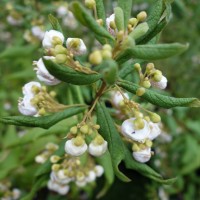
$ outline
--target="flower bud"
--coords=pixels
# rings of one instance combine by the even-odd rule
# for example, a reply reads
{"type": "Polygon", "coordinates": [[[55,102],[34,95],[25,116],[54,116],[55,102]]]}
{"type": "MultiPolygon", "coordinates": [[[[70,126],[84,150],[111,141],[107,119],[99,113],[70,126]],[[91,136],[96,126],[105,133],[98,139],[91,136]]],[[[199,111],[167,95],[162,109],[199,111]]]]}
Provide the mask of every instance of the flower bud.
{"type": "Polygon", "coordinates": [[[56,63],[60,64],[64,64],[67,60],[67,56],[63,54],[57,54],[55,57],[55,59],[56,63]]]}
{"type": "Polygon", "coordinates": [[[71,127],[70,132],[70,133],[75,134],[77,134],[77,126],[73,126],[75,127],[71,127]]]}
{"type": "Polygon", "coordinates": [[[141,118],[136,118],[133,123],[134,123],[134,126],[136,130],[143,129],[145,125],[144,120],[141,118]]]}
{"type": "Polygon", "coordinates": [[[103,46],[103,50],[105,50],[112,51],[112,47],[108,44],[106,44],[103,46]]]}
{"type": "Polygon", "coordinates": [[[137,71],[141,71],[141,67],[139,63],[135,63],[134,66],[134,67],[137,71]]]}
{"type": "Polygon", "coordinates": [[[89,130],[89,126],[86,124],[84,125],[80,128],[81,133],[86,134],[87,134],[89,130]]]}
{"type": "Polygon", "coordinates": [[[129,20],[129,24],[132,24],[130,25],[135,26],[138,22],[137,18],[130,18],[129,20]]]}
{"type": "Polygon", "coordinates": [[[145,88],[141,87],[137,89],[136,94],[138,96],[142,96],[145,92],[145,88]]]}
{"type": "Polygon", "coordinates": [[[57,54],[66,54],[67,53],[67,49],[65,48],[61,45],[56,45],[54,49],[54,53],[57,54]]]}
{"type": "Polygon", "coordinates": [[[60,168],[60,164],[53,164],[52,167],[52,171],[58,171],[60,168]]]}
{"type": "Polygon", "coordinates": [[[97,51],[92,52],[89,57],[89,62],[94,65],[97,65],[101,63],[102,61],[102,55],[100,51],[96,50],[97,51]]]}
{"type": "Polygon", "coordinates": [[[143,80],[142,86],[146,88],[150,88],[151,86],[151,85],[150,81],[146,80],[144,82],[143,80]]]}
{"type": "Polygon", "coordinates": [[[93,7],[96,6],[96,4],[95,0],[85,0],[85,6],[90,9],[91,9],[95,8],[93,7]]]}
{"type": "Polygon", "coordinates": [[[141,163],[144,163],[149,161],[151,157],[151,149],[150,148],[146,148],[146,149],[140,151],[134,152],[133,151],[133,156],[135,160],[141,163]]]}
{"type": "Polygon", "coordinates": [[[102,50],[102,55],[103,59],[108,59],[112,58],[112,52],[109,50],[102,50]]]}
{"type": "Polygon", "coordinates": [[[147,17],[147,13],[144,11],[140,12],[137,16],[137,20],[141,22],[142,21],[144,21],[147,17]]]}
{"type": "Polygon", "coordinates": [[[97,19],[96,22],[101,26],[103,26],[103,20],[101,19],[97,19]]]}
{"type": "Polygon", "coordinates": [[[57,163],[60,159],[60,157],[56,155],[54,155],[50,157],[51,164],[52,163],[57,163]]]}
{"type": "Polygon", "coordinates": [[[96,165],[94,169],[95,172],[97,177],[98,177],[102,176],[104,172],[104,168],[100,165],[96,165]]]}
{"type": "Polygon", "coordinates": [[[159,115],[155,113],[151,113],[153,114],[150,114],[150,120],[155,123],[157,123],[161,121],[161,119],[159,115]]]}

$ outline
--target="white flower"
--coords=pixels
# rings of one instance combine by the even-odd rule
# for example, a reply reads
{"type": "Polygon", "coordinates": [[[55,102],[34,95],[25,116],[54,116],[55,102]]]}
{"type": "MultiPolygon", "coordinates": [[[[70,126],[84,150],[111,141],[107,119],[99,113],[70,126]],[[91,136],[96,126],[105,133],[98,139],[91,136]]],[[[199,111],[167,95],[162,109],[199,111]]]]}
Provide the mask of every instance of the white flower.
{"type": "Polygon", "coordinates": [[[59,186],[57,192],[61,195],[66,195],[69,191],[70,188],[69,185],[60,185],[60,188],[59,186]]]}
{"type": "Polygon", "coordinates": [[[43,47],[45,48],[49,48],[53,47],[53,40],[55,37],[59,38],[62,42],[63,44],[64,40],[64,37],[62,33],[58,31],[54,30],[49,30],[51,31],[46,31],[44,37],[43,41],[42,42],[43,47]]]}
{"type": "Polygon", "coordinates": [[[68,38],[66,42],[66,45],[69,50],[75,55],[82,55],[86,53],[87,49],[82,39],[76,38],[68,38]]]}
{"type": "Polygon", "coordinates": [[[42,164],[46,161],[45,157],[41,155],[37,155],[35,158],[35,160],[37,163],[41,163],[42,164]]]}
{"type": "Polygon", "coordinates": [[[21,18],[17,19],[10,15],[7,17],[7,21],[10,25],[17,26],[21,25],[23,21],[21,18]]]}
{"type": "MultiPolygon", "coordinates": [[[[34,61],[34,63],[37,67],[34,68],[35,71],[36,69],[37,78],[41,81],[45,83],[47,85],[56,85],[60,83],[61,81],[57,79],[49,73],[45,66],[43,61],[41,57],[38,61],[34,61]]],[[[50,56],[44,56],[44,59],[48,60],[52,60],[56,57],[50,56]]]]}
{"type": "Polygon", "coordinates": [[[90,154],[97,157],[102,155],[106,152],[107,148],[107,141],[103,140],[105,141],[103,143],[99,145],[94,142],[91,142],[89,145],[89,149],[88,149],[90,154]]]}
{"type": "Polygon", "coordinates": [[[133,156],[135,160],[139,162],[144,163],[149,161],[151,157],[151,148],[147,148],[136,152],[133,152],[133,156]]]}
{"type": "Polygon", "coordinates": [[[162,89],[162,90],[166,88],[167,86],[167,78],[164,76],[162,76],[162,79],[158,82],[151,80],[151,84],[153,88],[154,87],[158,89],[162,89]]]}
{"type": "Polygon", "coordinates": [[[20,195],[21,195],[21,191],[19,189],[15,188],[12,190],[13,198],[15,200],[19,199],[20,195]]]}
{"type": "Polygon", "coordinates": [[[83,154],[87,149],[87,145],[88,144],[84,143],[80,146],[76,146],[74,143],[73,139],[69,140],[65,143],[65,149],[66,153],[67,153],[73,156],[79,156],[83,154]]]}
{"type": "Polygon", "coordinates": [[[27,96],[32,96],[33,97],[34,96],[34,92],[32,90],[33,87],[36,87],[41,88],[41,84],[38,82],[33,81],[31,82],[30,82],[24,85],[22,89],[23,94],[26,96],[29,95],[27,96]]]}
{"type": "Polygon", "coordinates": [[[59,190],[60,185],[56,182],[52,180],[49,180],[47,184],[48,189],[53,191],[57,192],[58,188],[59,190]]]}
{"type": "Polygon", "coordinates": [[[89,170],[89,172],[85,179],[87,183],[88,181],[88,183],[91,182],[95,181],[96,177],[96,176],[95,172],[91,170],[90,172],[89,170]]]}
{"type": "Polygon", "coordinates": [[[161,134],[161,130],[158,123],[149,122],[150,129],[150,133],[148,137],[150,140],[154,140],[157,136],[161,134]]]}
{"type": "Polygon", "coordinates": [[[110,33],[111,34],[114,36],[116,35],[115,29],[114,31],[110,26],[110,23],[114,21],[115,23],[115,14],[110,15],[107,19],[106,17],[106,23],[107,29],[110,33]]]}
{"type": "Polygon", "coordinates": [[[61,6],[57,8],[56,12],[58,17],[61,17],[59,18],[66,16],[68,14],[68,10],[66,6],[61,6]]]}
{"type": "MultiPolygon", "coordinates": [[[[111,95],[111,101],[114,106],[118,108],[122,105],[123,105],[124,99],[122,95],[119,91],[115,91],[117,92],[112,92],[111,95]]],[[[123,93],[126,98],[129,99],[129,97],[128,93],[123,93]]]]}
{"type": "Polygon", "coordinates": [[[150,132],[150,128],[146,120],[142,120],[144,121],[144,127],[145,128],[136,130],[135,128],[134,121],[136,118],[131,118],[126,120],[122,123],[121,130],[123,135],[126,136],[131,139],[135,141],[142,142],[147,138],[148,138],[150,132]]]}
{"type": "Polygon", "coordinates": [[[42,30],[40,26],[33,26],[31,29],[32,35],[36,37],[40,40],[42,40],[44,37],[45,32],[42,30]]]}
{"type": "Polygon", "coordinates": [[[82,181],[77,181],[75,182],[78,187],[84,187],[87,183],[85,179],[82,181]]]}
{"type": "Polygon", "coordinates": [[[78,25],[77,21],[74,16],[72,12],[70,10],[67,15],[65,15],[67,16],[63,18],[62,22],[64,26],[67,26],[72,29],[75,29],[78,25]]]}
{"type": "Polygon", "coordinates": [[[37,114],[38,112],[37,108],[31,104],[31,99],[32,101],[33,96],[25,96],[24,98],[19,100],[18,105],[18,109],[21,114],[29,116],[33,116],[37,114]]]}
{"type": "Polygon", "coordinates": [[[102,176],[104,172],[104,168],[100,165],[96,165],[94,169],[95,172],[97,177],[98,177],[102,176]]]}
{"type": "Polygon", "coordinates": [[[72,181],[72,179],[64,174],[64,170],[59,170],[57,173],[57,175],[58,179],[57,179],[59,183],[63,184],[67,184],[72,181]]]}

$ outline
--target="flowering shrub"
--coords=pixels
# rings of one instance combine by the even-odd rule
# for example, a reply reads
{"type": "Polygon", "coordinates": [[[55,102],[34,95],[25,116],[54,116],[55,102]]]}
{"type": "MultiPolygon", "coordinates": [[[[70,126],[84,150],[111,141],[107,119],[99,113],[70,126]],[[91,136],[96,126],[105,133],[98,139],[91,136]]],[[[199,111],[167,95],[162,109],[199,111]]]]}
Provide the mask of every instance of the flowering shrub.
{"type": "MultiPolygon", "coordinates": [[[[72,1],[68,6],[63,5],[57,9],[57,16],[67,23],[73,30],[79,23],[89,29],[96,39],[96,43],[88,47],[83,38],[79,38],[72,35],[68,37],[60,24],[58,19],[51,14],[49,16],[49,21],[52,27],[46,32],[42,26],[33,26],[30,32],[24,36],[26,40],[32,42],[41,42],[42,52],[37,61],[33,61],[34,69],[39,82],[31,80],[22,87],[22,97],[19,98],[18,109],[23,116],[4,116],[0,118],[1,123],[19,126],[43,128],[35,132],[30,132],[8,144],[9,148],[17,148],[17,160],[20,159],[21,152],[20,145],[31,143],[32,148],[37,148],[37,140],[47,136],[40,146],[39,151],[33,151],[23,163],[27,164],[32,160],[41,165],[34,172],[33,186],[29,189],[31,193],[24,195],[23,200],[33,199],[36,193],[42,188],[46,187],[51,191],[74,198],[82,190],[89,195],[95,186],[96,179],[104,175],[105,183],[103,188],[96,197],[103,197],[114,182],[115,176],[122,181],[127,182],[132,181],[126,173],[128,169],[136,171],[142,175],[156,182],[167,184],[173,183],[176,178],[166,179],[147,164],[154,155],[153,148],[158,148],[154,144],[158,136],[164,134],[163,126],[160,115],[150,104],[167,109],[175,107],[200,107],[200,101],[196,98],[177,98],[165,95],[161,90],[167,88],[168,80],[156,64],[151,61],[167,58],[182,53],[187,49],[188,45],[176,43],[166,44],[157,44],[159,35],[168,22],[171,14],[171,1],[156,1],[152,6],[151,12],[147,14],[145,11],[138,12],[137,16],[131,16],[132,0],[119,0],[111,15],[107,17],[102,0],[86,0],[83,4],[77,1],[72,1]],[[55,90],[58,90],[58,98],[55,90]],[[125,169],[121,169],[122,164],[125,169]]],[[[23,22],[22,17],[15,13],[8,16],[7,20],[11,25],[20,26],[23,22]]],[[[1,194],[3,198],[19,199],[14,197],[14,190],[7,189],[1,194]]],[[[10,50],[1,54],[1,58],[8,58],[17,52],[10,50]]]]}

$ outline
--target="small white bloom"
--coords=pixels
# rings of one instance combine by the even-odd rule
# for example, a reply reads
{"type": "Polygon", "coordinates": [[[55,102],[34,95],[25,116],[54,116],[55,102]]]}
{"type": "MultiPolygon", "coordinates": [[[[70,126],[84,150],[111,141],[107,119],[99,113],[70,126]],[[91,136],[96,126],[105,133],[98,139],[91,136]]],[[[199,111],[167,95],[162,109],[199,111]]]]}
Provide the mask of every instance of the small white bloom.
{"type": "Polygon", "coordinates": [[[65,149],[66,153],[67,153],[73,156],[79,156],[83,154],[87,149],[87,145],[85,142],[84,144],[80,146],[76,146],[73,141],[73,139],[69,140],[65,143],[65,149]]]}
{"type": "Polygon", "coordinates": [[[21,25],[23,21],[21,18],[17,19],[10,15],[7,17],[7,21],[10,25],[17,26],[21,25]]]}
{"type": "Polygon", "coordinates": [[[161,134],[161,130],[158,123],[149,122],[150,129],[150,133],[148,137],[150,140],[154,140],[157,136],[161,134]]]}
{"type": "MultiPolygon", "coordinates": [[[[119,91],[115,91],[117,92],[112,92],[111,95],[111,101],[114,106],[118,108],[122,105],[123,105],[124,99],[122,95],[119,91]]],[[[128,93],[123,93],[126,98],[129,99],[129,97],[128,93]]]]}
{"type": "Polygon", "coordinates": [[[60,185],[60,188],[59,186],[57,192],[61,195],[66,195],[69,191],[70,188],[69,185],[60,185]]]}
{"type": "Polygon", "coordinates": [[[66,6],[61,6],[57,8],[56,12],[58,17],[62,18],[63,17],[67,15],[68,14],[68,10],[66,6]]]}
{"type": "Polygon", "coordinates": [[[77,181],[75,182],[78,187],[84,187],[87,183],[85,179],[82,181],[77,181]]]}
{"type": "MultiPolygon", "coordinates": [[[[56,85],[60,83],[61,81],[57,79],[49,73],[45,66],[43,61],[41,57],[38,61],[34,61],[34,63],[37,67],[34,68],[35,71],[36,69],[37,78],[41,81],[45,83],[47,85],[56,85]]],[[[48,60],[52,60],[56,57],[50,56],[44,56],[44,59],[48,60]]]]}
{"type": "Polygon", "coordinates": [[[97,177],[98,177],[102,176],[104,172],[104,168],[100,165],[96,165],[94,169],[95,172],[97,177]]]}
{"type": "Polygon", "coordinates": [[[31,99],[34,97],[30,96],[26,95],[28,96],[26,96],[21,100],[19,100],[18,105],[18,109],[21,114],[29,116],[33,116],[37,114],[38,112],[37,108],[31,104],[31,99]]]}
{"type": "Polygon", "coordinates": [[[52,45],[53,39],[54,37],[58,37],[62,42],[63,44],[64,40],[64,37],[62,33],[58,31],[54,30],[49,30],[51,31],[46,31],[44,37],[43,41],[42,42],[43,47],[45,48],[49,48],[53,47],[53,43],[52,45]]]}
{"type": "Polygon", "coordinates": [[[15,200],[19,199],[20,195],[21,195],[21,191],[19,189],[15,188],[12,190],[13,198],[15,200]]]}
{"type": "Polygon", "coordinates": [[[77,21],[74,16],[72,12],[70,11],[68,11],[68,15],[67,13],[66,17],[64,17],[62,21],[63,25],[68,27],[72,29],[75,29],[78,25],[77,21]]]}
{"type": "Polygon", "coordinates": [[[158,82],[152,80],[150,81],[153,88],[154,87],[158,89],[162,89],[162,90],[166,88],[167,86],[167,78],[164,76],[162,76],[162,79],[158,82]]]}
{"type": "Polygon", "coordinates": [[[69,184],[67,183],[71,182],[72,179],[64,174],[64,170],[60,170],[57,172],[57,176],[59,180],[60,178],[59,183],[64,184],[69,184]]]}
{"type": "Polygon", "coordinates": [[[37,163],[41,163],[42,164],[46,161],[45,157],[41,155],[37,155],[35,158],[35,160],[37,163]]]}
{"type": "Polygon", "coordinates": [[[76,55],[82,55],[86,53],[87,51],[87,49],[82,39],[76,38],[68,38],[66,42],[66,45],[69,50],[72,51],[73,54],[76,55]]]}
{"type": "Polygon", "coordinates": [[[47,184],[48,189],[53,191],[57,192],[58,188],[59,190],[60,185],[56,182],[52,180],[49,180],[47,184]]]}
{"type": "Polygon", "coordinates": [[[89,170],[89,172],[85,179],[87,183],[88,181],[88,183],[91,182],[95,181],[96,177],[96,176],[95,172],[91,170],[90,172],[89,170]]]}
{"type": "Polygon", "coordinates": [[[32,35],[36,37],[40,40],[42,40],[44,37],[45,32],[42,30],[40,26],[33,26],[31,29],[32,35]]]}
{"type": "Polygon", "coordinates": [[[149,161],[151,157],[151,148],[147,148],[140,151],[134,152],[133,151],[133,156],[135,160],[141,163],[144,163],[149,161]]]}
{"type": "Polygon", "coordinates": [[[33,98],[34,94],[33,92],[32,89],[34,86],[40,88],[41,88],[41,84],[38,82],[33,81],[31,82],[30,82],[24,85],[22,89],[23,94],[26,96],[29,95],[27,96],[32,96],[33,98]]]}
{"type": "Polygon", "coordinates": [[[136,118],[131,118],[126,120],[122,123],[121,130],[123,135],[126,136],[131,139],[135,141],[141,142],[145,140],[149,136],[150,132],[150,128],[146,120],[142,120],[144,121],[144,127],[145,128],[136,130],[135,128],[134,121],[136,118]]]}
{"type": "Polygon", "coordinates": [[[90,154],[97,157],[102,155],[106,152],[108,144],[107,145],[107,141],[103,140],[105,141],[100,145],[97,145],[95,142],[91,142],[89,145],[89,149],[88,149],[90,154]]]}
{"type": "Polygon", "coordinates": [[[110,15],[107,19],[106,17],[106,23],[107,29],[110,33],[111,35],[115,36],[116,34],[115,30],[114,30],[110,27],[110,23],[113,21],[115,21],[115,14],[110,15]]]}

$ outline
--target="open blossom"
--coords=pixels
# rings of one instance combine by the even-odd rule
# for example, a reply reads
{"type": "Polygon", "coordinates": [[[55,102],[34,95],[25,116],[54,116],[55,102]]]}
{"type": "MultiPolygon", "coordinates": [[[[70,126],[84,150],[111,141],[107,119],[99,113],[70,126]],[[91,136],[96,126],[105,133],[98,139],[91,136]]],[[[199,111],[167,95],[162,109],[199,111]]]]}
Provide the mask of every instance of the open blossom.
{"type": "Polygon", "coordinates": [[[95,142],[91,142],[89,145],[89,149],[88,149],[90,154],[97,157],[102,155],[106,152],[107,148],[108,145],[106,141],[104,140],[102,144],[96,144],[95,142]]]}
{"type": "Polygon", "coordinates": [[[142,150],[134,152],[133,151],[133,156],[135,160],[139,162],[144,163],[149,161],[151,157],[151,148],[147,148],[142,150]]]}
{"type": "Polygon", "coordinates": [[[161,130],[158,123],[149,122],[150,129],[150,133],[148,137],[150,140],[153,140],[161,134],[161,130]]]}
{"type": "Polygon", "coordinates": [[[122,93],[124,94],[122,95],[119,91],[115,91],[117,92],[112,92],[111,95],[111,101],[114,106],[118,108],[122,105],[124,104],[124,97],[122,96],[124,95],[128,100],[129,98],[129,97],[128,93],[122,93]]]}
{"type": "Polygon", "coordinates": [[[36,37],[40,40],[42,40],[44,37],[45,32],[42,30],[40,26],[33,26],[31,29],[31,31],[32,35],[36,37]]]}
{"type": "Polygon", "coordinates": [[[157,82],[153,80],[151,80],[151,84],[153,88],[154,87],[158,89],[162,89],[162,90],[166,88],[167,86],[167,78],[166,77],[162,75],[162,76],[161,80],[157,82]]]}
{"type": "Polygon", "coordinates": [[[72,140],[68,140],[65,144],[65,149],[66,153],[67,153],[73,156],[79,156],[86,152],[87,148],[87,144],[85,142],[79,146],[77,145],[75,145],[74,140],[75,139],[70,139],[72,140]]]}
{"type": "Polygon", "coordinates": [[[87,49],[82,39],[76,38],[68,38],[66,42],[66,45],[69,50],[75,55],[82,55],[86,53],[87,49]]]}
{"type": "Polygon", "coordinates": [[[60,184],[55,181],[49,180],[47,185],[48,189],[58,193],[61,195],[66,195],[69,191],[70,188],[69,185],[66,185],[60,184]]]}
{"type": "Polygon", "coordinates": [[[114,29],[112,29],[110,24],[111,22],[115,22],[115,14],[110,15],[107,19],[106,17],[106,23],[107,29],[110,33],[111,34],[114,36],[116,35],[116,33],[114,29]]]}
{"type": "Polygon", "coordinates": [[[32,116],[37,115],[38,111],[36,107],[33,105],[31,101],[34,97],[33,87],[41,88],[41,87],[40,83],[36,82],[30,82],[24,85],[26,86],[23,87],[23,91],[24,97],[20,99],[19,98],[18,108],[21,114],[22,113],[24,115],[32,116]]]}
{"type": "Polygon", "coordinates": [[[141,129],[136,129],[134,122],[137,119],[135,118],[131,118],[126,120],[122,123],[121,129],[122,133],[122,134],[130,139],[134,140],[135,141],[141,142],[148,138],[148,137],[150,133],[150,128],[147,121],[145,120],[143,120],[144,124],[144,127],[141,129]]]}
{"type": "Polygon", "coordinates": [[[52,48],[53,46],[53,45],[55,38],[59,39],[62,44],[63,44],[64,40],[64,37],[62,33],[58,31],[54,30],[49,30],[51,31],[46,31],[44,37],[43,41],[42,42],[43,47],[46,48],[52,48]]]}
{"type": "MultiPolygon", "coordinates": [[[[56,85],[60,83],[61,81],[57,79],[49,73],[45,66],[43,61],[41,57],[38,61],[34,61],[34,64],[37,66],[33,69],[36,71],[37,77],[39,80],[43,82],[47,85],[56,85]]],[[[48,60],[52,60],[55,58],[52,56],[44,56],[44,59],[48,60]]]]}

